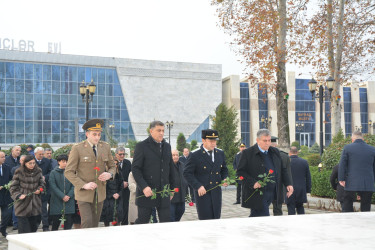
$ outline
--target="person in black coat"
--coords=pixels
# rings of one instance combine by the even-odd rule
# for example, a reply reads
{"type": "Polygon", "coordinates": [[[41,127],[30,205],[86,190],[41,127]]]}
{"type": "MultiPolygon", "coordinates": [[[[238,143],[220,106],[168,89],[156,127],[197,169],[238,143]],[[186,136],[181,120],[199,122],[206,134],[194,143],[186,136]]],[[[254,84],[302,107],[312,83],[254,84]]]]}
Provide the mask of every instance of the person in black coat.
{"type": "Polygon", "coordinates": [[[156,192],[162,191],[165,185],[170,185],[170,189],[174,189],[176,186],[173,174],[173,163],[171,153],[171,146],[163,139],[164,135],[164,124],[160,121],[153,121],[150,125],[150,136],[142,142],[137,143],[132,164],[132,174],[137,184],[136,197],[138,197],[135,202],[138,207],[138,217],[135,222],[135,224],[144,224],[149,222],[153,206],[157,209],[160,222],[170,222],[170,197],[163,197],[159,194],[156,195],[156,199],[150,199],[153,195],[152,189],[156,189],[156,192]]]}
{"type": "Polygon", "coordinates": [[[292,195],[286,199],[286,203],[288,208],[288,215],[295,215],[297,210],[297,214],[305,214],[303,203],[307,203],[307,193],[311,193],[311,176],[308,163],[305,159],[298,157],[298,149],[295,147],[291,147],[290,152],[290,162],[294,191],[292,195]]]}
{"type": "Polygon", "coordinates": [[[121,222],[121,225],[128,225],[128,217],[129,205],[130,191],[128,187],[129,186],[128,182],[128,178],[131,171],[131,163],[129,160],[125,159],[125,148],[121,147],[118,147],[115,152],[115,156],[118,162],[118,166],[119,176],[122,182],[120,195],[119,206],[118,215],[119,213],[119,222],[121,222]]]}
{"type": "Polygon", "coordinates": [[[50,160],[44,157],[44,149],[41,147],[37,147],[34,151],[35,159],[36,163],[39,168],[41,168],[45,183],[46,183],[46,189],[44,193],[42,193],[42,217],[43,231],[50,231],[49,226],[49,221],[47,205],[48,204],[50,199],[49,180],[49,176],[52,170],[52,165],[50,160]]]}
{"type": "Polygon", "coordinates": [[[344,203],[342,212],[351,212],[353,205],[352,195],[357,192],[361,199],[361,204],[360,206],[361,212],[370,211],[371,207],[371,201],[372,195],[375,190],[374,183],[375,185],[375,147],[366,144],[362,134],[359,130],[352,133],[352,143],[344,147],[340,160],[338,178],[339,184],[343,186],[345,190],[344,203]]]}
{"type": "MultiPolygon", "coordinates": [[[[245,148],[246,150],[246,145],[242,143],[241,142],[239,149],[241,150],[236,155],[233,162],[233,169],[237,172],[238,165],[241,155],[242,152],[245,148]]],[[[237,180],[237,187],[236,198],[236,202],[232,204],[240,204],[241,192],[241,180],[237,180]]],[[[238,177],[240,177],[237,174],[235,175],[238,177]]]]}
{"type": "Polygon", "coordinates": [[[4,164],[5,163],[11,170],[13,167],[20,166],[20,159],[21,147],[19,146],[14,146],[11,151],[11,154],[7,156],[6,156],[4,164]]]}
{"type": "MultiPolygon", "coordinates": [[[[221,182],[227,178],[228,174],[228,170],[226,164],[224,152],[221,150],[216,148],[216,141],[219,136],[217,130],[208,129],[206,130],[202,130],[202,144],[200,148],[192,152],[191,153],[185,165],[183,174],[186,180],[194,189],[196,202],[196,206],[199,220],[218,219],[221,217],[222,198],[222,191],[220,186],[221,182]]],[[[227,186],[226,182],[223,186],[227,186]]]]}
{"type": "Polygon", "coordinates": [[[117,225],[118,221],[117,222],[117,217],[119,204],[119,200],[122,188],[122,180],[120,176],[118,166],[119,166],[118,162],[114,161],[116,162],[116,172],[115,176],[113,180],[108,180],[106,184],[106,199],[104,200],[103,207],[101,215],[101,221],[103,221],[105,226],[108,227],[110,222],[113,222],[113,225],[117,225]],[[116,214],[115,211],[115,206],[116,208],[116,214]]]}
{"type": "Polygon", "coordinates": [[[271,135],[269,130],[265,129],[260,129],[257,133],[256,144],[243,151],[238,167],[237,175],[244,177],[242,184],[242,207],[249,208],[251,209],[250,217],[263,216],[269,216],[269,206],[273,200],[277,200],[278,203],[281,203],[283,199],[277,192],[278,183],[282,182],[287,189],[287,196],[289,197],[293,192],[293,187],[286,168],[283,163],[278,149],[270,146],[271,142],[271,135]],[[272,169],[270,177],[275,183],[270,182],[263,188],[258,181],[262,179],[258,175],[269,173],[272,169]],[[260,193],[262,190],[262,196],[260,193]]]}
{"type": "Polygon", "coordinates": [[[10,196],[10,192],[3,186],[8,184],[12,180],[12,176],[10,172],[11,168],[3,162],[5,162],[5,153],[1,151],[0,152],[0,200],[1,216],[1,220],[0,231],[3,236],[6,237],[7,235],[6,229],[11,220],[12,216],[12,206],[10,209],[8,206],[9,204],[13,202],[13,201],[10,196]]]}
{"type": "Polygon", "coordinates": [[[171,222],[177,221],[181,221],[180,220],[183,215],[185,211],[185,197],[187,193],[188,189],[188,186],[186,181],[184,177],[183,176],[183,165],[179,160],[179,154],[178,150],[174,149],[173,151],[172,149],[172,157],[174,164],[174,170],[175,180],[177,180],[177,185],[179,188],[179,192],[175,193],[172,200],[171,201],[171,222]]]}
{"type": "MultiPolygon", "coordinates": [[[[190,152],[188,148],[184,148],[183,150],[183,154],[184,155],[180,156],[179,160],[184,166],[187,161],[188,157],[190,154],[190,152]]],[[[191,201],[195,203],[194,191],[193,187],[188,184],[188,189],[191,200],[191,201]]]]}
{"type": "MultiPolygon", "coordinates": [[[[341,207],[343,207],[344,198],[345,196],[345,192],[344,187],[339,184],[338,181],[338,174],[339,164],[337,164],[337,165],[333,167],[332,172],[330,176],[330,182],[332,187],[336,192],[336,199],[339,203],[340,202],[341,207]]],[[[352,194],[352,197],[353,203],[356,199],[356,195],[354,194],[352,194]]],[[[352,209],[352,213],[354,211],[353,207],[352,209]]]]}

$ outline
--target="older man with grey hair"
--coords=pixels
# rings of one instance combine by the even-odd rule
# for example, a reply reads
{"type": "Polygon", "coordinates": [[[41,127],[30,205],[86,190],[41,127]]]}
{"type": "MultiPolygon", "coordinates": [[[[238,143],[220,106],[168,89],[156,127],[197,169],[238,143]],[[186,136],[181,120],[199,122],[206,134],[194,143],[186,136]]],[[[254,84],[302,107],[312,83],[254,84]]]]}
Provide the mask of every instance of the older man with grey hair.
{"type": "Polygon", "coordinates": [[[262,129],[257,132],[256,144],[243,151],[238,166],[237,175],[243,177],[242,200],[242,207],[249,208],[251,209],[250,217],[265,216],[269,216],[269,206],[274,199],[281,203],[283,198],[278,194],[277,189],[280,182],[287,188],[287,196],[289,197],[293,192],[292,182],[289,175],[288,176],[287,168],[283,162],[279,150],[271,146],[271,134],[269,130],[265,129],[262,129]],[[258,176],[266,174],[271,181],[262,186],[261,182],[266,178],[258,176]]]}
{"type": "Polygon", "coordinates": [[[125,158],[126,155],[124,147],[117,147],[115,153],[115,157],[118,163],[118,170],[122,184],[122,189],[120,194],[119,207],[119,220],[121,223],[121,225],[128,225],[128,215],[129,205],[130,191],[128,187],[128,178],[131,171],[131,162],[125,158]]]}
{"type": "Polygon", "coordinates": [[[371,199],[372,195],[375,190],[374,186],[375,182],[375,148],[367,144],[364,140],[362,133],[359,130],[352,133],[352,143],[344,147],[340,161],[338,173],[338,180],[340,185],[344,187],[345,191],[342,212],[353,212],[353,196],[356,192],[361,198],[361,204],[360,206],[361,212],[370,211],[371,209],[371,199]]]}
{"type": "Polygon", "coordinates": [[[50,231],[49,227],[48,214],[47,205],[49,202],[50,197],[49,182],[49,176],[52,170],[52,165],[51,160],[44,157],[44,148],[40,147],[36,147],[34,151],[35,159],[37,166],[41,168],[44,180],[46,183],[46,190],[47,191],[42,194],[42,215],[43,231],[50,231]]]}
{"type": "Polygon", "coordinates": [[[6,157],[5,160],[4,164],[6,164],[11,169],[16,166],[20,165],[20,161],[21,147],[19,146],[14,146],[11,151],[11,154],[6,157]]]}

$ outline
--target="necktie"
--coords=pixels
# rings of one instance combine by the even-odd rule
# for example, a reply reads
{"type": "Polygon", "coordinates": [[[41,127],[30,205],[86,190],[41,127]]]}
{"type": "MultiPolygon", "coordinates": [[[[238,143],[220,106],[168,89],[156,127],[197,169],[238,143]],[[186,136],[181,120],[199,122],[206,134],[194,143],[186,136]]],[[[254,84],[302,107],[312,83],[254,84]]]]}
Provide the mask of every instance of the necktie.
{"type": "Polygon", "coordinates": [[[0,175],[3,176],[2,171],[2,164],[0,167],[0,175]]]}
{"type": "Polygon", "coordinates": [[[208,151],[210,157],[213,162],[212,158],[213,152],[212,150],[211,150],[212,151],[208,151]]]}
{"type": "Polygon", "coordinates": [[[94,144],[93,149],[93,151],[96,158],[97,155],[96,148],[94,144]]]}
{"type": "Polygon", "coordinates": [[[120,162],[120,169],[122,169],[123,162],[120,162]]]}
{"type": "Polygon", "coordinates": [[[267,155],[268,151],[265,151],[264,154],[267,155]]]}

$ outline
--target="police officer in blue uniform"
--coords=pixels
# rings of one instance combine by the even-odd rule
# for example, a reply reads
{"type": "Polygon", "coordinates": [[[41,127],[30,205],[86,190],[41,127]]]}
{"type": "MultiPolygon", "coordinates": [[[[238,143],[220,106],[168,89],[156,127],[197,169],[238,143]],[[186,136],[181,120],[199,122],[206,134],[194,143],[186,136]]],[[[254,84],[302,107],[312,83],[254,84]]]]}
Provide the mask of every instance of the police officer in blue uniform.
{"type": "Polygon", "coordinates": [[[202,144],[200,148],[190,153],[190,154],[185,165],[183,174],[186,180],[194,189],[196,200],[197,211],[199,220],[215,219],[219,219],[221,215],[222,199],[222,192],[220,186],[213,188],[220,184],[228,175],[228,170],[226,165],[224,152],[221,150],[216,148],[216,142],[219,136],[217,130],[208,129],[206,130],[202,130],[202,144]]]}

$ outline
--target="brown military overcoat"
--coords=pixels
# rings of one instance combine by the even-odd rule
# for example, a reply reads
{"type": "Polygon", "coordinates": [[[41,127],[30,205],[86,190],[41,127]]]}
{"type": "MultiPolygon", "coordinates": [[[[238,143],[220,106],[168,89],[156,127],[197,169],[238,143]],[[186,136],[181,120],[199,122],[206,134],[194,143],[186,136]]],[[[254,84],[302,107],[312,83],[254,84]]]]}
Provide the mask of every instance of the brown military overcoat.
{"type": "Polygon", "coordinates": [[[94,202],[95,190],[86,190],[82,187],[87,183],[92,182],[96,182],[98,186],[98,203],[106,199],[106,182],[99,181],[96,177],[97,177],[104,172],[112,173],[115,177],[116,169],[115,164],[112,156],[110,147],[108,143],[101,141],[99,141],[97,148],[97,158],[96,158],[92,148],[86,139],[85,141],[74,145],[71,150],[65,172],[65,176],[74,186],[74,192],[76,200],[90,203],[94,202]],[[95,166],[100,169],[96,175],[95,166]]]}

